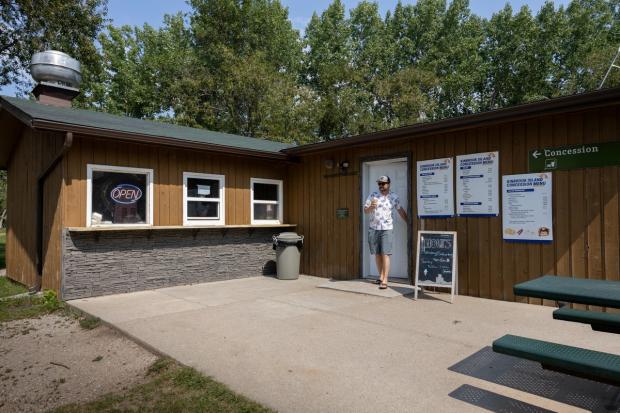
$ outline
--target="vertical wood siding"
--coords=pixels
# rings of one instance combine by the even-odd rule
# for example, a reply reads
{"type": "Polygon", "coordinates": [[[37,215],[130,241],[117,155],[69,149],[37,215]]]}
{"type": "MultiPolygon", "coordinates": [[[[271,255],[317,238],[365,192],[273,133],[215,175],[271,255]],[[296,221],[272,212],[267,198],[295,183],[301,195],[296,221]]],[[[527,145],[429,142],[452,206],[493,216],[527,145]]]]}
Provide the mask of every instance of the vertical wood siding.
{"type": "MultiPolygon", "coordinates": [[[[538,303],[542,300],[514,297],[512,290],[514,284],[546,274],[555,274],[595,279],[620,280],[620,166],[553,172],[554,240],[552,244],[507,243],[502,240],[501,216],[494,218],[417,219],[415,162],[422,160],[496,150],[500,152],[500,175],[526,173],[528,150],[535,148],[620,140],[619,107],[615,106],[581,112],[548,116],[475,128],[438,135],[375,144],[302,156],[300,163],[289,165],[286,221],[298,224],[298,231],[307,238],[302,257],[302,273],[339,279],[351,279],[360,277],[360,244],[359,223],[361,211],[361,198],[358,175],[325,178],[324,160],[348,160],[352,166],[350,170],[359,172],[363,158],[382,155],[410,153],[412,165],[410,210],[412,217],[411,227],[414,238],[419,230],[457,230],[459,255],[459,293],[487,298],[538,303]],[[349,207],[350,219],[335,220],[335,208],[349,207]]],[[[410,255],[413,261],[416,246],[414,241],[410,255]]]]}
{"type": "MultiPolygon", "coordinates": [[[[183,172],[225,174],[225,197],[226,225],[250,224],[250,177],[284,180],[286,165],[281,162],[267,161],[217,154],[95,139],[76,136],[72,147],[61,164],[54,169],[47,179],[44,191],[44,249],[43,288],[59,291],[61,286],[61,236],[63,227],[81,227],[86,225],[86,193],[87,163],[146,168],[154,169],[154,225],[183,225],[182,184],[183,172]]],[[[31,287],[36,281],[36,191],[37,179],[43,168],[63,146],[64,134],[25,130],[8,167],[8,210],[6,259],[8,277],[31,287]]]]}
{"type": "MultiPolygon", "coordinates": [[[[9,277],[27,286],[34,286],[37,277],[36,264],[37,244],[36,246],[37,183],[38,177],[63,145],[64,135],[57,133],[46,133],[25,129],[8,165],[7,212],[7,236],[6,253],[7,273],[9,277]]],[[[62,216],[60,207],[62,200],[62,169],[58,165],[48,176],[44,187],[43,242],[44,265],[43,270],[43,288],[57,289],[60,281],[60,233],[62,226],[62,216]]]]}
{"type": "MultiPolygon", "coordinates": [[[[86,167],[88,163],[149,168],[154,169],[154,225],[182,225],[182,172],[214,173],[226,176],[226,224],[250,224],[250,177],[284,180],[284,220],[298,225],[297,231],[305,236],[306,244],[302,256],[302,271],[308,274],[339,279],[352,279],[360,276],[360,239],[361,199],[359,174],[324,178],[329,171],[323,166],[326,160],[351,162],[349,170],[360,173],[362,160],[370,157],[409,154],[411,158],[411,196],[409,209],[414,240],[419,229],[458,231],[459,265],[459,293],[488,298],[540,303],[538,299],[514,298],[511,287],[516,283],[548,273],[595,279],[620,280],[620,166],[553,172],[554,242],[547,245],[507,243],[502,240],[501,217],[487,218],[416,219],[416,161],[493,150],[500,151],[500,175],[526,173],[528,149],[551,146],[620,140],[619,106],[498,124],[431,136],[361,146],[304,156],[296,163],[287,164],[243,157],[87,138],[77,136],[61,167],[57,167],[48,178],[45,189],[43,288],[60,288],[60,236],[63,227],[86,225],[86,167]],[[349,219],[335,219],[336,208],[349,208],[349,219]]],[[[25,130],[8,167],[7,272],[12,279],[32,286],[36,280],[36,180],[42,169],[63,145],[63,134],[25,130]]],[[[409,264],[412,271],[416,245],[413,241],[409,264]]]]}
{"type": "Polygon", "coordinates": [[[225,175],[225,205],[226,225],[250,224],[250,177],[284,180],[286,169],[285,163],[275,161],[255,160],[251,158],[154,146],[80,137],[76,137],[73,146],[64,161],[65,185],[64,191],[67,202],[64,212],[64,227],[82,227],[86,225],[87,164],[94,164],[146,168],[153,169],[154,188],[153,201],[154,212],[153,223],[158,226],[183,225],[183,172],[189,172],[225,175]]]}

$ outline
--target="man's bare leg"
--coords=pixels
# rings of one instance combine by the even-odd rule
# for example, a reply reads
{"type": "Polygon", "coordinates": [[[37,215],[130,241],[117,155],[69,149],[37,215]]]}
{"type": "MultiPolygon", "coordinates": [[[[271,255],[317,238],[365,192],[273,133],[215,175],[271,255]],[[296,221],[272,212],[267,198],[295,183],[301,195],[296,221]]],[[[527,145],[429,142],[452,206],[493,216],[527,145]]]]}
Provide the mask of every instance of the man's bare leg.
{"type": "Polygon", "coordinates": [[[383,283],[387,284],[390,267],[390,256],[388,255],[382,255],[382,268],[381,279],[383,283]]]}
{"type": "Polygon", "coordinates": [[[377,269],[381,282],[383,282],[382,276],[383,268],[383,261],[382,257],[384,256],[377,254],[375,254],[375,258],[377,269]]]}

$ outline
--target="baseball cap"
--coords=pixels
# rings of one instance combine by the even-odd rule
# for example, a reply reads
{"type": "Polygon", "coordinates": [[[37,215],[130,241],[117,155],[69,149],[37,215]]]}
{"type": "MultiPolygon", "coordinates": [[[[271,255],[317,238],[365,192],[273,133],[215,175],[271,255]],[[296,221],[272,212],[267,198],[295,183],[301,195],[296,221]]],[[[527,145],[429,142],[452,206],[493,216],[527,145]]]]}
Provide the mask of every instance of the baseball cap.
{"type": "Polygon", "coordinates": [[[378,183],[381,182],[385,182],[390,183],[391,181],[389,177],[384,175],[379,177],[376,182],[378,183]]]}

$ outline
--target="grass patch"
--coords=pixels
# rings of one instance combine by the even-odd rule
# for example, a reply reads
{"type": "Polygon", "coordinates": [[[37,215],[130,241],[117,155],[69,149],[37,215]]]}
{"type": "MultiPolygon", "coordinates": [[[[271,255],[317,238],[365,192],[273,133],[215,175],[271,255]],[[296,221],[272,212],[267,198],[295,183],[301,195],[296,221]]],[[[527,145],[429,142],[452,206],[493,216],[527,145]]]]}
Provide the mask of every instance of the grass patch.
{"type": "Polygon", "coordinates": [[[39,317],[64,308],[63,303],[58,301],[55,297],[48,294],[43,296],[38,295],[28,296],[0,301],[0,323],[3,322],[28,318],[39,317]]]}
{"type": "Polygon", "coordinates": [[[19,294],[27,292],[27,288],[11,280],[6,277],[0,277],[0,298],[19,294]]]}
{"type": "Polygon", "coordinates": [[[66,405],[51,411],[53,413],[126,412],[231,412],[246,413],[255,412],[260,413],[273,411],[240,395],[233,392],[224,385],[215,381],[191,368],[181,366],[169,359],[158,359],[147,371],[148,382],[120,393],[109,394],[91,402],[66,405]]]}
{"type": "Polygon", "coordinates": [[[79,319],[79,324],[82,328],[87,330],[91,330],[99,326],[101,322],[100,318],[90,316],[86,316],[86,317],[79,319]]]}

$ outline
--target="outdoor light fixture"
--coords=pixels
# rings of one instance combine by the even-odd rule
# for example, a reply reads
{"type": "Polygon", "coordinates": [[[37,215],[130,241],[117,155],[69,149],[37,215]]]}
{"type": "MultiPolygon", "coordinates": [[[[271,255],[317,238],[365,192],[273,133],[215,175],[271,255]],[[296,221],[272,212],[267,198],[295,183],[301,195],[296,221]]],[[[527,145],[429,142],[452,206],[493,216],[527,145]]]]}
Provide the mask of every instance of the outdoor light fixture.
{"type": "Polygon", "coordinates": [[[332,159],[325,159],[321,162],[323,166],[326,170],[334,172],[324,174],[324,178],[330,178],[335,177],[353,175],[358,173],[349,170],[351,164],[348,160],[336,161],[332,159]]]}

